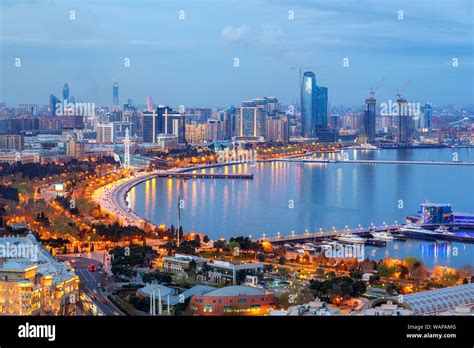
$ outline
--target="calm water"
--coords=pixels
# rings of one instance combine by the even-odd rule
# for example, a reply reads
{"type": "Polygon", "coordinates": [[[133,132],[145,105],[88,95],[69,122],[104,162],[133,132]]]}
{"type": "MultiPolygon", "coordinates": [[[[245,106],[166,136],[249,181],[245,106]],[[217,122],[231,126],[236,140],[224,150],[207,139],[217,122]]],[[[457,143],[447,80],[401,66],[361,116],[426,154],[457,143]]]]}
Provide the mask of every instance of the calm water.
{"type": "MultiPolygon", "coordinates": [[[[242,165],[207,170],[214,172],[241,173],[254,173],[254,180],[195,179],[186,181],[175,179],[157,178],[141,184],[132,190],[129,197],[130,205],[138,214],[158,224],[176,224],[178,194],[184,201],[184,208],[181,213],[182,223],[186,232],[196,231],[206,233],[212,238],[229,237],[239,235],[274,236],[279,232],[283,235],[324,229],[364,226],[404,221],[407,215],[415,214],[423,201],[451,203],[455,211],[474,212],[474,167],[365,164],[331,164],[274,162],[270,163],[259,163],[254,167],[242,165]]],[[[366,254],[374,258],[414,256],[423,257],[427,265],[440,264],[458,266],[467,263],[474,264],[474,246],[456,243],[440,244],[424,241],[410,240],[406,242],[391,243],[385,248],[367,248],[366,254]]],[[[347,150],[351,159],[379,159],[451,161],[455,152],[459,160],[474,162],[474,149],[408,149],[404,150],[385,150],[364,152],[356,150],[347,150]]]]}

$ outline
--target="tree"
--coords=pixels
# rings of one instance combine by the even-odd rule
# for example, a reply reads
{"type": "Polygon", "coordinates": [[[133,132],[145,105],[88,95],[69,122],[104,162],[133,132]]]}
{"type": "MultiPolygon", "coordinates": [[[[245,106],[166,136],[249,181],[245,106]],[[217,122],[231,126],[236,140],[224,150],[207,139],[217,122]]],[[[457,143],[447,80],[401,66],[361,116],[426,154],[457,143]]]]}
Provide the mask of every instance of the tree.
{"type": "Polygon", "coordinates": [[[442,275],[440,279],[440,283],[444,286],[452,286],[456,284],[459,279],[458,275],[454,273],[446,273],[442,275]]]}
{"type": "Polygon", "coordinates": [[[264,262],[266,258],[265,254],[263,253],[258,253],[257,256],[258,261],[260,262],[264,262]]]}
{"type": "Polygon", "coordinates": [[[458,270],[458,272],[460,277],[463,278],[470,278],[473,274],[474,276],[474,267],[468,264],[464,265],[458,270]]]}
{"type": "Polygon", "coordinates": [[[208,243],[209,241],[209,237],[206,235],[204,235],[203,240],[204,243],[208,243]]]}
{"type": "Polygon", "coordinates": [[[192,259],[189,263],[188,272],[189,283],[194,284],[196,280],[197,272],[197,265],[195,261],[193,260],[192,259]]]}
{"type": "Polygon", "coordinates": [[[377,270],[380,277],[384,278],[388,278],[392,276],[395,272],[397,270],[393,267],[388,266],[383,263],[381,263],[377,266],[377,270]]]}
{"type": "Polygon", "coordinates": [[[280,265],[284,265],[286,262],[286,258],[283,256],[282,255],[279,259],[279,263],[280,265]]]}

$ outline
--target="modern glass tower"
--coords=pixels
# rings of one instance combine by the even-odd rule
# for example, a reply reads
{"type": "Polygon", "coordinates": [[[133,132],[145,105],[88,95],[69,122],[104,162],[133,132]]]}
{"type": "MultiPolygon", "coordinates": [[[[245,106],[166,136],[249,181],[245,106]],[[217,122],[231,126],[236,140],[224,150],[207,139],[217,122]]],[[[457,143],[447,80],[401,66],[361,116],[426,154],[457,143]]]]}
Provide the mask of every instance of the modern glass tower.
{"type": "Polygon", "coordinates": [[[113,104],[114,106],[118,106],[119,104],[119,88],[117,83],[114,83],[113,88],[113,104]]]}
{"type": "Polygon", "coordinates": [[[50,108],[49,106],[50,115],[51,117],[55,117],[57,116],[56,113],[57,105],[60,104],[61,104],[61,102],[58,98],[51,94],[50,97],[50,108]]]}
{"type": "Polygon", "coordinates": [[[303,137],[313,137],[314,135],[316,119],[317,102],[316,87],[316,77],[314,73],[308,71],[303,74],[301,89],[301,104],[302,126],[302,133],[303,137]]]}
{"type": "Polygon", "coordinates": [[[407,101],[400,97],[397,101],[398,106],[397,127],[397,142],[403,144],[408,143],[410,139],[411,134],[410,133],[410,124],[411,118],[409,115],[409,111],[407,101]]]}
{"type": "Polygon", "coordinates": [[[376,127],[376,99],[372,97],[365,100],[365,111],[362,124],[362,132],[367,138],[367,142],[371,144],[375,143],[376,127]]]}
{"type": "Polygon", "coordinates": [[[423,110],[422,117],[422,122],[420,122],[420,128],[424,128],[431,129],[432,108],[432,107],[430,103],[426,103],[423,107],[422,112],[423,110]]]}
{"type": "Polygon", "coordinates": [[[327,129],[328,123],[328,88],[326,87],[316,86],[316,116],[315,124],[316,132],[319,130],[323,130],[327,129]]]}
{"type": "Polygon", "coordinates": [[[67,83],[65,83],[63,89],[63,99],[64,101],[68,101],[69,99],[69,88],[67,83]]]}

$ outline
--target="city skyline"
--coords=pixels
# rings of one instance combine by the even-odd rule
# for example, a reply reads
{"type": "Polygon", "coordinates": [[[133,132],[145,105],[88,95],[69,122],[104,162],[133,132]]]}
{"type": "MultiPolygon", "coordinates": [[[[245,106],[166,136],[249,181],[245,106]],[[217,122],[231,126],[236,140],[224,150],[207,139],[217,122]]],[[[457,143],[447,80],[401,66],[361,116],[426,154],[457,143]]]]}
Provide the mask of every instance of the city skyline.
{"type": "Polygon", "coordinates": [[[318,81],[329,89],[330,105],[338,104],[362,106],[370,91],[381,77],[387,78],[377,94],[377,100],[395,99],[396,90],[411,81],[404,94],[406,100],[437,105],[470,103],[473,99],[473,40],[471,24],[472,3],[466,0],[448,4],[436,1],[412,3],[405,1],[394,4],[381,4],[376,1],[350,2],[277,2],[260,1],[250,4],[205,2],[207,11],[199,11],[198,6],[187,2],[162,2],[157,12],[148,11],[153,5],[150,1],[120,2],[112,6],[94,2],[62,4],[58,2],[54,7],[37,3],[4,1],[2,5],[2,32],[0,38],[2,49],[0,101],[12,105],[23,103],[46,104],[50,94],[60,95],[63,84],[67,82],[76,101],[94,102],[98,105],[110,105],[112,83],[119,83],[122,102],[130,98],[138,103],[151,95],[157,104],[200,106],[218,106],[235,105],[256,95],[277,96],[285,104],[298,102],[298,72],[290,67],[309,67],[303,71],[314,71],[318,81]],[[162,24],[158,29],[142,24],[153,21],[162,24]],[[22,22],[14,21],[21,12],[22,22]],[[58,24],[63,29],[59,32],[55,29],[58,24]],[[122,18],[128,25],[119,25],[122,18]],[[128,15],[123,17],[124,8],[128,15]]]}

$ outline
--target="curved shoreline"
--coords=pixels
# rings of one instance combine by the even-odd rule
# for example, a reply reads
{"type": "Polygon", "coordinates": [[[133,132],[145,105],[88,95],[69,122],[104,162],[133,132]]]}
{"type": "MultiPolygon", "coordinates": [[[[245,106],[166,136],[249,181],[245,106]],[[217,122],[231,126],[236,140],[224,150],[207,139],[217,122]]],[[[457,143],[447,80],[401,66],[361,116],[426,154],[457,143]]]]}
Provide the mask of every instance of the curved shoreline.
{"type": "Polygon", "coordinates": [[[106,210],[108,214],[112,215],[124,223],[142,228],[146,224],[150,225],[154,228],[158,226],[152,222],[140,216],[128,207],[128,203],[126,199],[128,194],[132,188],[145,181],[151,180],[159,174],[168,173],[182,173],[196,170],[227,166],[232,165],[241,164],[247,162],[230,162],[232,163],[213,164],[209,165],[181,168],[183,169],[176,169],[157,171],[146,173],[139,173],[132,177],[119,180],[99,188],[95,190],[92,196],[93,200],[100,205],[102,209],[106,210]]]}

